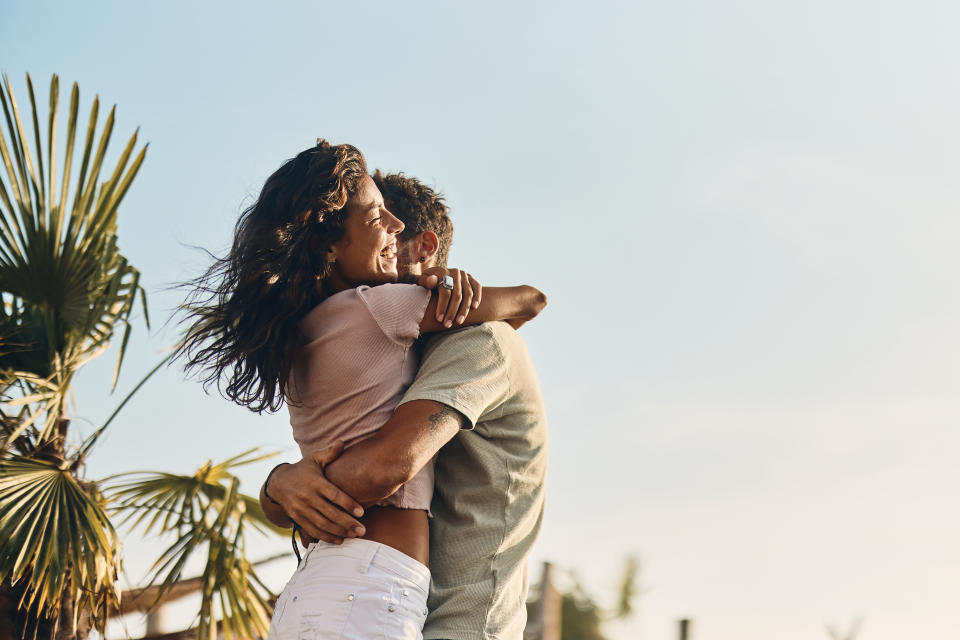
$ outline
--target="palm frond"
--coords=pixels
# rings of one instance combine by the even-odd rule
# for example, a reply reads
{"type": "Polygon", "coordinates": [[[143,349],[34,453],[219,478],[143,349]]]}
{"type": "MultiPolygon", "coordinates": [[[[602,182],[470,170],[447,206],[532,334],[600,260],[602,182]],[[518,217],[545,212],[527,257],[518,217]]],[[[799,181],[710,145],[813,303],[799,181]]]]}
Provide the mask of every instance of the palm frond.
{"type": "Polygon", "coordinates": [[[18,416],[10,421],[5,429],[5,435],[0,444],[0,451],[5,451],[26,433],[35,430],[28,448],[33,449],[41,440],[41,431],[34,426],[39,423],[45,431],[53,428],[48,424],[51,419],[55,420],[57,414],[55,410],[61,396],[57,393],[58,387],[52,380],[39,377],[25,371],[0,371],[0,383],[10,388],[17,382],[22,391],[17,395],[4,397],[0,404],[0,410],[21,407],[18,416]],[[30,400],[24,402],[25,397],[30,400]]]}
{"type": "Polygon", "coordinates": [[[109,609],[119,605],[119,592],[116,585],[120,566],[118,537],[105,512],[102,499],[93,485],[84,486],[66,470],[53,463],[19,456],[13,456],[0,460],[0,574],[9,577],[11,583],[26,582],[23,601],[17,606],[35,619],[43,616],[56,619],[59,615],[64,593],[70,594],[76,616],[81,610],[90,614],[96,628],[103,631],[109,609]]]}
{"type": "Polygon", "coordinates": [[[73,84],[68,108],[65,152],[59,181],[56,151],[59,81],[54,74],[50,83],[49,112],[44,124],[38,110],[32,80],[27,76],[32,145],[8,77],[4,74],[0,97],[7,135],[0,127],[0,155],[6,174],[0,172],[0,296],[4,312],[0,320],[0,370],[20,369],[56,382],[57,410],[39,426],[41,440],[51,437],[76,369],[103,352],[119,329],[123,334],[114,375],[114,388],[125,355],[133,313],[138,300],[147,319],[146,300],[139,273],[120,252],[117,241],[117,214],[121,203],[144,161],[147,145],[137,149],[138,132],[133,132],[105,180],[101,180],[114,127],[115,112],[112,108],[98,135],[99,99],[93,100],[78,175],[70,196],[70,183],[79,117],[79,88],[73,84]]]}
{"type": "Polygon", "coordinates": [[[247,523],[262,532],[285,532],[268,522],[256,498],[239,493],[239,479],[230,471],[236,467],[262,460],[276,454],[261,454],[253,448],[216,464],[209,460],[190,476],[156,472],[122,474],[109,479],[112,508],[131,528],[140,528],[145,534],[156,533],[172,536],[173,540],[150,569],[149,585],[159,585],[158,599],[182,580],[184,567],[193,555],[206,551],[197,638],[214,638],[218,627],[214,611],[215,603],[219,604],[222,615],[220,628],[225,638],[235,637],[244,638],[265,636],[268,629],[270,592],[260,579],[245,554],[245,536],[247,523]]]}
{"type": "Polygon", "coordinates": [[[630,556],[626,560],[618,594],[617,606],[613,615],[614,619],[624,619],[630,617],[634,611],[634,601],[638,591],[637,582],[640,566],[638,558],[634,556],[630,556]]]}

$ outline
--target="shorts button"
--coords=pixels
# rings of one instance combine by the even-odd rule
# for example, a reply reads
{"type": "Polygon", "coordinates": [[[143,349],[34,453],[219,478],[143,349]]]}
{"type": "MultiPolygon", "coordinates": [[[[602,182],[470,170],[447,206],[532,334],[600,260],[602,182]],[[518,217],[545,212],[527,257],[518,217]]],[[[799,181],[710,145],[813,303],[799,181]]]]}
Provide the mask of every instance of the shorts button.
{"type": "Polygon", "coordinates": [[[409,595],[409,591],[406,589],[404,589],[402,593],[403,593],[404,596],[408,596],[409,595]]]}
{"type": "Polygon", "coordinates": [[[349,601],[353,601],[355,598],[354,594],[350,594],[347,596],[347,600],[349,601]]]}
{"type": "Polygon", "coordinates": [[[389,613],[390,612],[394,612],[396,611],[396,607],[392,605],[391,604],[388,608],[389,613]]]}

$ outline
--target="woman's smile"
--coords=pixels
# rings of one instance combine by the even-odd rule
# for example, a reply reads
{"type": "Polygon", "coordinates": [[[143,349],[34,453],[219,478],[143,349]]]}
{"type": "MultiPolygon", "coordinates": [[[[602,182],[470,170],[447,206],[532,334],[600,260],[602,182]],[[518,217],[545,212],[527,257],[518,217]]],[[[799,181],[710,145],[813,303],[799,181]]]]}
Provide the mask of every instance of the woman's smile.
{"type": "Polygon", "coordinates": [[[365,284],[371,285],[396,281],[398,277],[397,260],[397,236],[404,228],[404,224],[386,208],[382,196],[370,176],[364,176],[357,192],[350,199],[347,206],[348,214],[342,239],[330,247],[334,265],[330,280],[331,290],[339,291],[365,284]]]}
{"type": "Polygon", "coordinates": [[[395,263],[397,259],[397,244],[395,240],[387,246],[380,252],[380,256],[388,261],[395,263]]]}

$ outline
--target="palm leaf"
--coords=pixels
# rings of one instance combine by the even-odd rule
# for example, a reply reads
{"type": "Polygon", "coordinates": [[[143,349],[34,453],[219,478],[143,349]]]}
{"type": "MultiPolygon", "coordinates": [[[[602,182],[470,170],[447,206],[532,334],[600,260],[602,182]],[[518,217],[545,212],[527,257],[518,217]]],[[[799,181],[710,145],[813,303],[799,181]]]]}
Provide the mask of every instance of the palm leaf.
{"type": "Polygon", "coordinates": [[[89,613],[98,629],[104,629],[108,609],[119,605],[119,592],[116,586],[120,564],[118,537],[106,514],[96,487],[83,485],[66,470],[51,462],[16,456],[0,460],[0,560],[0,574],[8,576],[12,584],[25,581],[27,588],[18,607],[35,619],[42,616],[55,619],[59,616],[63,595],[67,592],[75,605],[75,615],[82,611],[89,613]]]}
{"type": "Polygon", "coordinates": [[[158,600],[183,578],[183,571],[189,559],[206,550],[206,562],[202,577],[201,604],[197,629],[198,638],[212,638],[216,635],[217,621],[214,615],[214,603],[219,603],[222,616],[220,627],[225,638],[264,637],[268,631],[270,590],[263,584],[245,554],[245,534],[247,522],[260,531],[285,532],[269,523],[255,498],[239,493],[239,480],[230,471],[236,467],[262,460],[276,454],[261,454],[253,448],[216,464],[209,460],[191,476],[154,472],[123,474],[107,479],[112,483],[108,491],[113,504],[112,509],[132,528],[140,528],[144,534],[157,533],[169,535],[174,539],[150,569],[149,585],[160,585],[156,596],[158,600]]]}
{"type": "Polygon", "coordinates": [[[41,440],[50,438],[65,405],[75,370],[105,351],[119,329],[124,336],[119,349],[113,383],[115,388],[128,343],[132,316],[138,297],[146,319],[146,298],[137,271],[120,252],[117,241],[117,218],[119,207],[144,161],[147,146],[137,149],[138,132],[133,132],[113,166],[106,168],[106,158],[114,128],[115,107],[110,112],[98,135],[99,99],[95,98],[90,112],[80,166],[69,209],[71,173],[79,118],[79,90],[75,83],[71,90],[67,116],[66,145],[59,181],[56,151],[59,87],[57,75],[51,78],[48,114],[43,127],[31,78],[27,76],[32,144],[28,141],[24,119],[5,74],[0,99],[7,134],[0,127],[0,154],[6,174],[0,173],[0,297],[5,312],[0,321],[0,347],[0,367],[0,371],[26,370],[55,384],[56,403],[38,428],[41,440]],[[101,172],[106,169],[110,175],[101,182],[101,172]]]}

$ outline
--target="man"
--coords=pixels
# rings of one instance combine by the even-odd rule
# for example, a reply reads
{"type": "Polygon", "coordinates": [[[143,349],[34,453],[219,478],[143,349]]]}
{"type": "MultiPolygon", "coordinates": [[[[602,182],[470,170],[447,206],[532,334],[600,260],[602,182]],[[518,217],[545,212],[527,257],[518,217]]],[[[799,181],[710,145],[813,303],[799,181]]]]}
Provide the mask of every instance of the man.
{"type": "MultiPolygon", "coordinates": [[[[389,494],[444,446],[437,460],[430,540],[432,581],[424,640],[521,639],[525,622],[526,560],[541,525],[544,499],[543,484],[546,467],[546,426],[542,399],[534,368],[522,341],[511,326],[497,321],[433,336],[423,351],[419,373],[389,422],[372,438],[340,454],[339,449],[329,449],[296,464],[277,467],[268,479],[269,497],[261,491],[261,502],[269,513],[279,507],[309,535],[329,541],[363,534],[362,526],[345,513],[332,509],[330,502],[354,506],[338,489],[360,502],[369,503],[389,494]]],[[[401,276],[416,277],[432,266],[445,266],[453,230],[442,197],[412,178],[377,173],[374,178],[391,212],[404,222],[398,257],[401,276]]]]}

